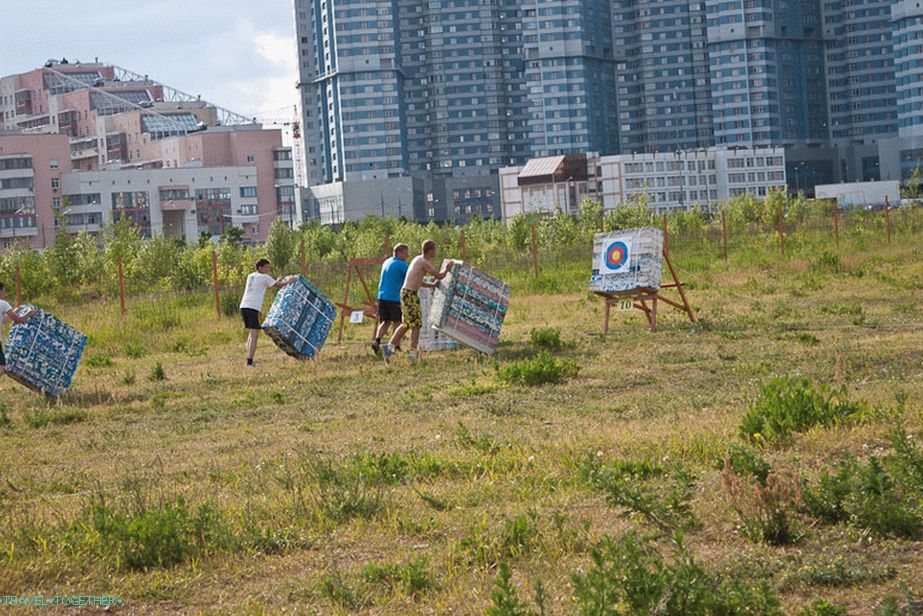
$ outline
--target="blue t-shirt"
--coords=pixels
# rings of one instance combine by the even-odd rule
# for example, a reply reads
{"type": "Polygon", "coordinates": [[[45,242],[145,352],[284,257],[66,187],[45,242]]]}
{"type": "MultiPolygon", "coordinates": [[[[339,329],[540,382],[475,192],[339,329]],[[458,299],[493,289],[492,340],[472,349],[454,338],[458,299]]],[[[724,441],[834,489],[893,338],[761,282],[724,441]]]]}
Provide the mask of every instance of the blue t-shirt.
{"type": "Polygon", "coordinates": [[[390,257],[382,265],[380,284],[377,299],[383,301],[400,302],[400,292],[404,282],[408,269],[407,263],[396,257],[390,257]]]}

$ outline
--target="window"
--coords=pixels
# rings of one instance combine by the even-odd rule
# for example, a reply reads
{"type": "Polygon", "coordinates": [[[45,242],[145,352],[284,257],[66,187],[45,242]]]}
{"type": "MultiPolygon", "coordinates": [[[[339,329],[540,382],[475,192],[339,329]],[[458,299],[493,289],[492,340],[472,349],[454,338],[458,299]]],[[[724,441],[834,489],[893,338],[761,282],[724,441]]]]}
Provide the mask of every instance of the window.
{"type": "Polygon", "coordinates": [[[59,167],[59,160],[55,159],[50,159],[49,164],[51,169],[58,169],[59,167]]]}
{"type": "Polygon", "coordinates": [[[52,190],[58,190],[60,187],[60,182],[59,178],[52,178],[51,181],[51,186],[52,190]]]}
{"type": "Polygon", "coordinates": [[[247,157],[247,162],[250,163],[256,162],[255,161],[255,156],[252,154],[248,154],[247,157]]]}
{"type": "Polygon", "coordinates": [[[243,198],[257,198],[257,187],[240,187],[240,196],[243,198]]]}

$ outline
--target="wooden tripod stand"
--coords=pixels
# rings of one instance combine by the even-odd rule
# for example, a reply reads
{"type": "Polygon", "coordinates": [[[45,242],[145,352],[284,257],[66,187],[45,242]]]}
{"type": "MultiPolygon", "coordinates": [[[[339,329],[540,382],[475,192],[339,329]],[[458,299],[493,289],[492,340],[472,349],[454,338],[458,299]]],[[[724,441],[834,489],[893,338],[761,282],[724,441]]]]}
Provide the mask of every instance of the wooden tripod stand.
{"type": "Polygon", "coordinates": [[[684,283],[680,281],[669,255],[666,245],[663,250],[663,257],[672,278],[672,282],[661,285],[659,290],[648,288],[642,288],[619,292],[595,292],[593,293],[605,299],[604,335],[609,332],[610,312],[613,305],[637,309],[644,312],[652,332],[656,331],[658,310],[658,302],[663,302],[685,313],[694,324],[696,322],[696,318],[687,298],[684,288],[684,283]],[[676,289],[680,297],[680,302],[666,297],[661,292],[665,289],[676,289]]]}
{"type": "Polygon", "coordinates": [[[341,311],[338,333],[337,344],[341,344],[346,316],[356,310],[362,310],[367,317],[374,317],[376,331],[378,326],[378,304],[371,293],[361,269],[362,266],[382,265],[385,259],[381,257],[370,257],[372,258],[350,259],[347,263],[344,302],[335,304],[341,311]],[[362,306],[353,307],[348,304],[351,278],[354,269],[365,292],[367,303],[362,306]]]}

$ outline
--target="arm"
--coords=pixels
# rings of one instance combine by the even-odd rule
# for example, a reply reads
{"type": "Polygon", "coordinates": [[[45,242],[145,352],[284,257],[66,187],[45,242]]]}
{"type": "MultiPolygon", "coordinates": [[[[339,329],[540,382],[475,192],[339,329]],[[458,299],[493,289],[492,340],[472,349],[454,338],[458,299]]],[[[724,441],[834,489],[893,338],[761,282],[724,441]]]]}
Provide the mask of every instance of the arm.
{"type": "Polygon", "coordinates": [[[447,266],[445,271],[440,272],[426,260],[424,263],[424,268],[427,273],[433,276],[438,281],[444,279],[449,272],[451,268],[452,263],[450,262],[447,266]]]}
{"type": "Polygon", "coordinates": [[[8,310],[5,317],[9,318],[12,322],[19,324],[32,317],[36,314],[35,310],[31,310],[25,315],[21,317],[16,314],[13,310],[8,310]]]}

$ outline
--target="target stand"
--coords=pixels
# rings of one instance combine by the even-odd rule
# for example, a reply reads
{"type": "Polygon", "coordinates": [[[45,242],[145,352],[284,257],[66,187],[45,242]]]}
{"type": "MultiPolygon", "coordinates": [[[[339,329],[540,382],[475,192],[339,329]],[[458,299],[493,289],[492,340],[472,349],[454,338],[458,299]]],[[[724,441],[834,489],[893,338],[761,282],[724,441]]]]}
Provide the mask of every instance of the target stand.
{"type": "Polygon", "coordinates": [[[373,297],[361,269],[363,267],[376,265],[381,266],[386,259],[378,256],[370,258],[350,259],[347,263],[345,289],[343,302],[334,304],[341,310],[337,341],[337,345],[341,343],[345,321],[348,314],[361,309],[367,318],[375,318],[373,336],[379,324],[378,319],[378,303],[373,297]],[[364,290],[366,297],[366,303],[361,306],[349,306],[349,296],[350,286],[353,270],[355,272],[364,290]]]}
{"type": "Polygon", "coordinates": [[[608,335],[610,320],[610,312],[613,305],[625,309],[638,309],[645,313],[651,332],[655,332],[657,327],[658,303],[662,302],[685,313],[692,323],[696,323],[696,317],[688,301],[684,288],[684,283],[680,281],[670,258],[666,246],[663,251],[663,258],[670,272],[672,282],[661,285],[659,290],[651,288],[640,288],[618,292],[594,292],[595,295],[602,297],[605,301],[605,309],[603,333],[608,335]],[[679,301],[665,297],[661,292],[666,289],[677,289],[679,296],[679,301]]]}

